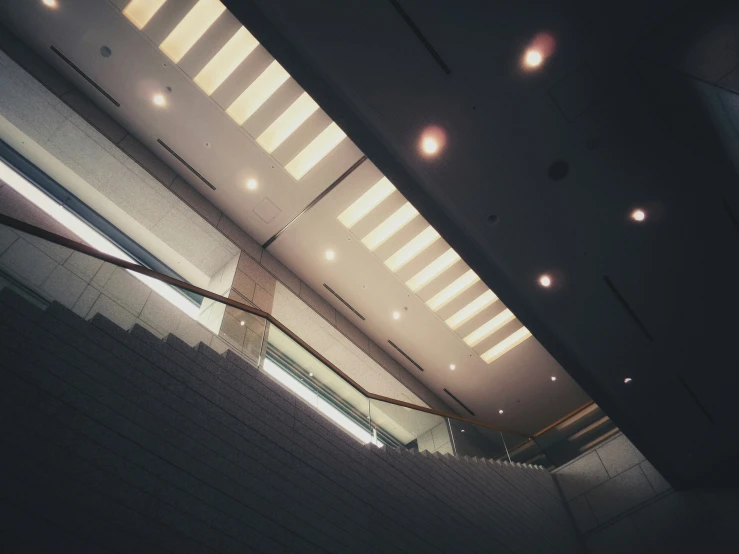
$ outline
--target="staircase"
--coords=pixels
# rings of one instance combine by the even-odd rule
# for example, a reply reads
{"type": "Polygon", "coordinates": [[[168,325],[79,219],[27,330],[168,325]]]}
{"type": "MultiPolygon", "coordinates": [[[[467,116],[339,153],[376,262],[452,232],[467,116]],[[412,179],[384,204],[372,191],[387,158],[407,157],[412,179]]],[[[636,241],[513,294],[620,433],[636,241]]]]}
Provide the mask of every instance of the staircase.
{"type": "Polygon", "coordinates": [[[240,552],[332,552],[510,552],[514,553],[577,552],[580,548],[573,524],[551,473],[519,464],[362,445],[230,350],[221,355],[202,344],[192,348],[172,334],[162,341],[137,324],[127,332],[99,314],[87,322],[56,302],[42,308],[5,287],[0,293],[0,419],[2,441],[0,502],[4,507],[1,526],[3,541],[14,552],[240,552]]]}

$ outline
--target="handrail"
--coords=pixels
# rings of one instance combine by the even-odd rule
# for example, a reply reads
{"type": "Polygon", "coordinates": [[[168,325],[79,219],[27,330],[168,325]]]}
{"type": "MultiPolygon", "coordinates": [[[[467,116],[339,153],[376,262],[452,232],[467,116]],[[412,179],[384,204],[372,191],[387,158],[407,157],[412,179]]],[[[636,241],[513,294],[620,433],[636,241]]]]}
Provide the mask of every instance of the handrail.
{"type": "Polygon", "coordinates": [[[216,294],[196,286],[159,273],[145,267],[125,261],[97,250],[92,247],[58,235],[30,224],[0,213],[0,223],[25,233],[79,252],[123,268],[158,280],[265,319],[278,328],[344,380],[368,398],[408,408],[489,428],[496,431],[509,433],[532,439],[529,435],[495,426],[465,417],[371,393],[348,376],[332,363],[315,350],[269,313],[216,294]]]}
{"type": "Polygon", "coordinates": [[[569,413],[547,426],[532,435],[532,440],[542,435],[551,429],[581,412],[596,403],[592,399],[578,408],[569,413]]]}

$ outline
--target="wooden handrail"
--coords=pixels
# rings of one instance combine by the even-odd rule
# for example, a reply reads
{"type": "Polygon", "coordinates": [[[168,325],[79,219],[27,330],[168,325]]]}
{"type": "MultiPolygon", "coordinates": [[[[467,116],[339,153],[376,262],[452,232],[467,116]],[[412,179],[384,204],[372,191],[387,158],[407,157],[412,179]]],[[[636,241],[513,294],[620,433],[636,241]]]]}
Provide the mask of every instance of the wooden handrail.
{"type": "Polygon", "coordinates": [[[522,433],[502,428],[461,416],[417,405],[372,393],[365,389],[305,342],[269,313],[216,294],[196,286],[159,273],[144,267],[101,252],[88,245],[77,242],[0,213],[0,223],[22,232],[82,253],[117,266],[158,280],[178,288],[186,290],[199,295],[265,319],[278,328],[349,384],[370,399],[400,406],[488,428],[496,431],[508,433],[528,438],[534,438],[522,433]]]}
{"type": "Polygon", "coordinates": [[[591,400],[547,426],[542,429],[534,434],[531,438],[535,439],[568,419],[576,415],[594,404],[594,401],[591,400]]]}

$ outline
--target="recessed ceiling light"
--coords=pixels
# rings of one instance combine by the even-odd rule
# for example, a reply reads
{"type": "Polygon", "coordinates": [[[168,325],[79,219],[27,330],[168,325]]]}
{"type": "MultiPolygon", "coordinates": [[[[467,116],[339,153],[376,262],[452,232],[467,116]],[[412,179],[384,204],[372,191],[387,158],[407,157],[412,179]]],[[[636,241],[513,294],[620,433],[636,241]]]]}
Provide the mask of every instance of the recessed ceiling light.
{"type": "Polygon", "coordinates": [[[311,371],[309,374],[310,377],[313,377],[314,375],[311,371]]]}
{"type": "Polygon", "coordinates": [[[551,286],[552,282],[552,280],[550,276],[545,274],[545,275],[540,276],[539,280],[539,284],[543,287],[547,288],[551,286]]]}
{"type": "Polygon", "coordinates": [[[439,150],[439,146],[438,141],[430,137],[427,137],[423,139],[422,147],[425,153],[430,154],[435,154],[439,150]]]}
{"type": "Polygon", "coordinates": [[[328,260],[332,260],[335,258],[335,254],[333,250],[327,250],[325,254],[326,259],[328,260]]]}
{"type": "Polygon", "coordinates": [[[461,432],[463,433],[466,431],[463,429],[461,429],[461,432]]]}
{"type": "Polygon", "coordinates": [[[429,226],[386,260],[385,264],[394,272],[398,270],[414,258],[437,240],[440,236],[437,231],[429,226]]]}
{"type": "Polygon", "coordinates": [[[503,414],[504,412],[504,410],[500,409],[499,412],[499,414],[503,414]]]}
{"type": "Polygon", "coordinates": [[[482,359],[489,364],[496,360],[531,336],[532,336],[526,327],[522,327],[481,355],[482,359]]]}
{"type": "Polygon", "coordinates": [[[155,105],[160,106],[164,106],[166,103],[166,99],[163,94],[155,94],[152,100],[155,105]]]}
{"type": "Polygon", "coordinates": [[[241,126],[257,109],[263,105],[272,94],[276,92],[289,77],[289,75],[277,61],[273,61],[226,110],[226,113],[241,126]]]}
{"type": "Polygon", "coordinates": [[[453,364],[452,364],[449,366],[450,370],[454,371],[456,368],[457,367],[453,364]]]}
{"type": "Polygon", "coordinates": [[[165,2],[167,0],[131,0],[123,10],[123,14],[139,29],[144,28],[149,21],[165,2]]]}
{"type": "Polygon", "coordinates": [[[464,338],[465,342],[471,347],[473,347],[511,321],[516,317],[510,310],[506,308],[494,317],[472,332],[464,338]]]}
{"type": "Polygon", "coordinates": [[[480,280],[478,276],[470,269],[465,273],[429,300],[428,299],[427,304],[432,310],[437,311],[455,298],[480,280]]]}
{"type": "Polygon", "coordinates": [[[552,376],[551,379],[552,381],[556,381],[557,380],[556,376],[552,376]]]}
{"type": "Polygon", "coordinates": [[[346,227],[350,228],[364,217],[368,213],[371,211],[386,198],[396,190],[387,178],[383,177],[365,193],[338,216],[339,221],[346,227]]]}
{"type": "Polygon", "coordinates": [[[248,179],[246,185],[249,190],[256,190],[257,186],[257,183],[255,179],[248,179]]]}
{"type": "Polygon", "coordinates": [[[543,60],[543,56],[541,52],[535,49],[527,50],[524,58],[524,62],[527,67],[531,68],[535,68],[540,66],[543,60]]]}
{"type": "Polygon", "coordinates": [[[628,384],[629,383],[633,380],[629,377],[628,377],[624,379],[624,383],[628,384]]]}
{"type": "Polygon", "coordinates": [[[58,5],[56,0],[43,0],[43,2],[46,6],[54,8],[58,5]]]}
{"type": "Polygon", "coordinates": [[[419,144],[419,148],[422,154],[427,157],[434,157],[443,149],[445,142],[445,134],[442,129],[436,126],[432,126],[424,130],[421,136],[419,144]]]}
{"type": "Polygon", "coordinates": [[[631,219],[638,222],[644,221],[646,217],[646,213],[643,210],[639,209],[635,209],[631,214],[631,219]]]}
{"type": "Polygon", "coordinates": [[[221,15],[227,9],[219,0],[198,0],[160,45],[160,49],[177,64],[183,57],[221,15]]]}
{"type": "Polygon", "coordinates": [[[240,323],[241,326],[244,326],[245,325],[245,321],[242,320],[240,323]]]}
{"type": "Polygon", "coordinates": [[[400,313],[398,311],[394,311],[392,315],[393,317],[393,319],[398,320],[400,317],[400,313]]]}
{"type": "Polygon", "coordinates": [[[242,26],[237,31],[221,49],[194,78],[195,83],[201,87],[206,94],[211,95],[233,72],[260,43],[242,26]]]}
{"type": "Polygon", "coordinates": [[[418,211],[408,202],[407,202],[387,218],[361,240],[370,250],[374,250],[401,229],[418,215],[418,211]]]}
{"type": "Polygon", "coordinates": [[[488,290],[460,310],[445,321],[450,328],[455,329],[493,303],[497,301],[497,297],[492,291],[488,290]]]}
{"type": "Polygon", "coordinates": [[[343,141],[346,135],[335,122],[332,122],[310,143],[294,158],[284,168],[298,181],[343,141]]]}

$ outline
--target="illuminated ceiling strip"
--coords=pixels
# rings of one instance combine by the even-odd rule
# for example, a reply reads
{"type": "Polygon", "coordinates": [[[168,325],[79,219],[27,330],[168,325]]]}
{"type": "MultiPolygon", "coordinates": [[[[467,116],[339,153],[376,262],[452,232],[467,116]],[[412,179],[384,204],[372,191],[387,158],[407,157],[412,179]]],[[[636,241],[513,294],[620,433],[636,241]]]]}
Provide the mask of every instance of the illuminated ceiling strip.
{"type": "Polygon", "coordinates": [[[460,260],[459,256],[454,250],[450,248],[443,254],[436,259],[409,280],[406,284],[413,292],[417,291],[446,270],[460,260]]]}
{"type": "Polygon", "coordinates": [[[440,236],[438,232],[430,226],[429,226],[389,258],[384,262],[392,271],[396,271],[402,267],[436,241],[440,236]]]}
{"type": "Polygon", "coordinates": [[[472,347],[491,335],[503,326],[515,318],[514,314],[509,309],[505,309],[500,313],[477,329],[471,333],[464,339],[467,344],[472,347]]]}
{"type": "Polygon", "coordinates": [[[161,44],[160,49],[177,64],[182,58],[225,10],[225,6],[217,0],[199,0],[161,44]]]}
{"type": "Polygon", "coordinates": [[[344,140],[347,135],[333,122],[325,129],[307,146],[292,160],[285,167],[287,170],[295,179],[299,180],[344,140]]]}
{"type": "Polygon", "coordinates": [[[473,270],[469,270],[461,276],[433,297],[426,303],[432,310],[436,311],[455,298],[474,284],[479,281],[479,277],[475,274],[473,270]]]}
{"type": "Polygon", "coordinates": [[[271,153],[278,147],[314,113],[318,108],[318,104],[305,92],[289,107],[257,138],[257,142],[268,152],[271,153]]]}
{"type": "Polygon", "coordinates": [[[415,217],[418,215],[418,212],[408,201],[362,239],[362,241],[370,250],[374,250],[401,229],[415,217]]]}
{"type": "Polygon", "coordinates": [[[289,74],[282,67],[277,61],[273,61],[231,105],[225,112],[241,126],[260,107],[264,104],[271,95],[275,93],[284,82],[289,78],[289,74]]]}
{"type": "Polygon", "coordinates": [[[359,221],[391,194],[396,190],[387,178],[384,177],[374,185],[365,193],[338,216],[339,221],[346,227],[350,228],[359,221]]]}
{"type": "Polygon", "coordinates": [[[446,320],[446,324],[452,329],[455,329],[464,323],[487,307],[491,305],[499,299],[497,297],[492,291],[488,290],[456,313],[446,320]]]}
{"type": "Polygon", "coordinates": [[[203,68],[193,80],[206,94],[211,95],[249,55],[260,43],[243,27],[241,27],[209,62],[203,68]]]}
{"type": "MultiPolygon", "coordinates": [[[[99,251],[132,263],[137,263],[108,239],[77,216],[58,203],[36,187],[24,177],[0,160],[0,180],[6,183],[13,189],[83,241],[99,251]]],[[[129,270],[125,270],[144,283],[156,293],[193,319],[197,320],[200,308],[184,295],[180,290],[161,281],[129,270]]]]}
{"type": "Polygon", "coordinates": [[[131,0],[121,12],[139,29],[143,29],[153,16],[166,1],[167,0],[131,0]]]}
{"type": "Polygon", "coordinates": [[[530,332],[527,328],[523,327],[518,330],[483,354],[481,356],[483,360],[489,364],[491,363],[531,336],[532,336],[530,332]]]}

